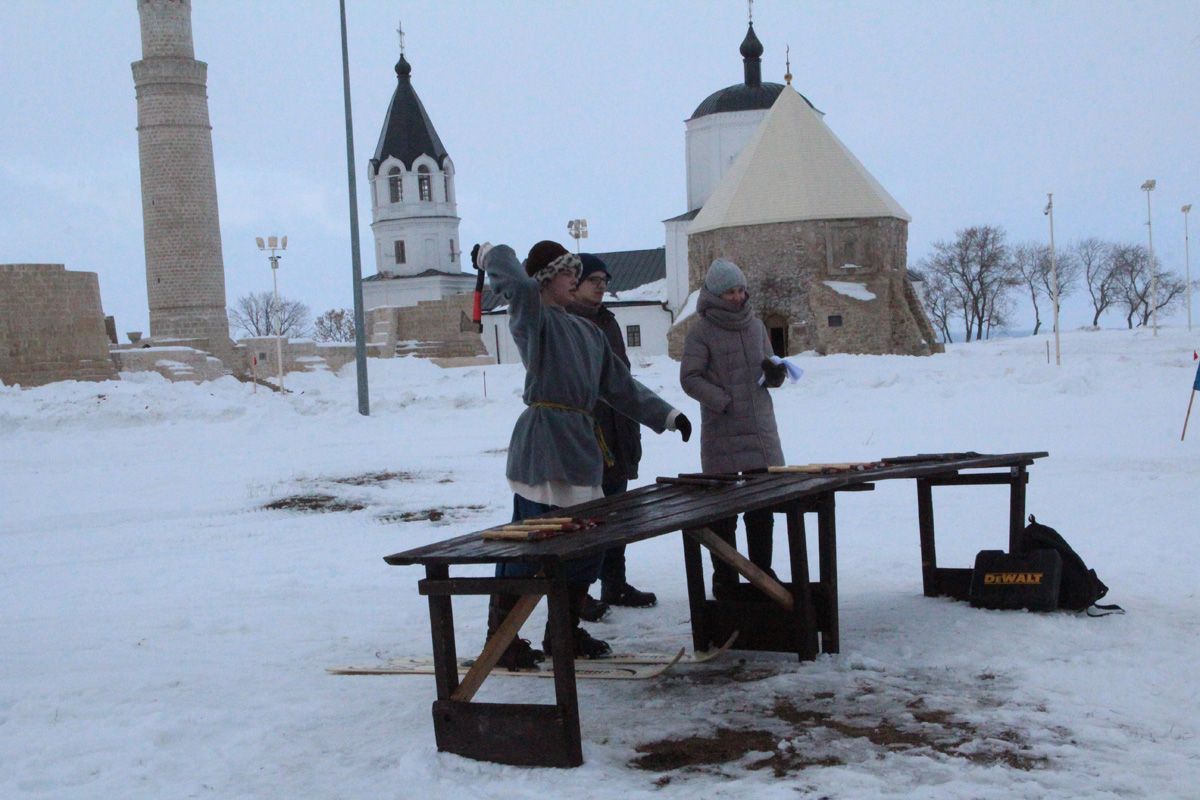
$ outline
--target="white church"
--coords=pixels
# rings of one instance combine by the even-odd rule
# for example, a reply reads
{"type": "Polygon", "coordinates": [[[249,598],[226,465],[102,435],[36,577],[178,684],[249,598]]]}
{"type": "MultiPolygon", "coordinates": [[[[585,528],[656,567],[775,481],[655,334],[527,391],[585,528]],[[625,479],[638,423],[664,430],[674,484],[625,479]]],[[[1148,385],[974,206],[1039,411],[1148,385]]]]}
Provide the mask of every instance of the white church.
{"type": "MultiPolygon", "coordinates": [[[[813,348],[820,352],[929,352],[935,340],[909,282],[906,264],[908,215],[830,130],[817,110],[789,85],[761,81],[762,47],[751,24],[740,47],[744,81],[713,92],[699,104],[685,124],[688,211],[665,221],[664,247],[596,254],[608,264],[612,277],[606,302],[621,324],[631,357],[668,353],[668,342],[680,337],[708,263],[717,255],[733,259],[746,270],[757,305],[780,355],[813,348]],[[783,242],[783,248],[759,248],[758,240],[783,242]]],[[[365,308],[406,307],[474,291],[474,275],[463,271],[454,188],[454,167],[411,83],[411,68],[402,53],[396,68],[398,82],[370,168],[377,273],[363,280],[365,308]]],[[[501,298],[485,295],[482,338],[489,358],[497,364],[518,361],[501,298]]]]}

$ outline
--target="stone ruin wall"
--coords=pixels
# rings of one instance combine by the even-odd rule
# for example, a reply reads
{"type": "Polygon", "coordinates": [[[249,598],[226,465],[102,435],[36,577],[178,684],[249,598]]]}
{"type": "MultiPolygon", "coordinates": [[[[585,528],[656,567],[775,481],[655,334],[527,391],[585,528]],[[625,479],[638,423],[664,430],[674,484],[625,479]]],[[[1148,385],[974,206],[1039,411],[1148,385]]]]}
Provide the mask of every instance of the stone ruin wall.
{"type": "MultiPolygon", "coordinates": [[[[765,321],[772,317],[787,319],[789,354],[811,350],[821,353],[911,354],[922,355],[941,350],[932,329],[907,278],[907,222],[893,218],[801,221],[718,229],[689,236],[689,291],[700,287],[711,261],[721,256],[732,260],[744,269],[756,314],[765,321]],[[876,297],[862,301],[826,286],[824,281],[848,281],[860,284],[876,297]],[[841,316],[841,327],[830,326],[831,316],[841,316]]],[[[679,357],[690,318],[672,329],[669,339],[669,354],[679,357]]]]}
{"type": "Polygon", "coordinates": [[[63,264],[0,264],[0,381],[8,385],[37,386],[61,380],[83,380],[98,381],[118,378],[115,366],[109,355],[109,340],[101,305],[98,276],[91,272],[66,271],[63,264]]]}
{"type": "Polygon", "coordinates": [[[419,302],[416,306],[375,308],[368,312],[366,320],[367,340],[374,346],[378,346],[384,356],[408,354],[440,359],[486,356],[487,351],[477,330],[464,324],[470,317],[473,301],[473,293],[461,293],[437,300],[419,302]]]}

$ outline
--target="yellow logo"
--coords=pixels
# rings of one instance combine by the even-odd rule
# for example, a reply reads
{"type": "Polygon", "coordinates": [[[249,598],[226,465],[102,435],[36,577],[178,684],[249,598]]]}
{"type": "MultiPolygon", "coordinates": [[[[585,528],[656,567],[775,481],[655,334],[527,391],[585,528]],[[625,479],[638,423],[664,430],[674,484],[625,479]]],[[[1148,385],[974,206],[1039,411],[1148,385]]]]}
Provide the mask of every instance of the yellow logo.
{"type": "Polygon", "coordinates": [[[984,573],[984,585],[1041,585],[1044,573],[1038,572],[997,572],[997,573],[984,573]]]}

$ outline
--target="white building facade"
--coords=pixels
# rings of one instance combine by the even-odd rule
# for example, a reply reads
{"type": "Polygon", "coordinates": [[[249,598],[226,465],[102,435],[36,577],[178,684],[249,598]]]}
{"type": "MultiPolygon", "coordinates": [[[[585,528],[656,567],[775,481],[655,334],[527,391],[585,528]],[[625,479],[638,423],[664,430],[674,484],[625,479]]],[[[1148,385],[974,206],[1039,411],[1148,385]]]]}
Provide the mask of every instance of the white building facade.
{"type": "Polygon", "coordinates": [[[368,173],[372,202],[372,229],[375,247],[376,274],[363,280],[364,309],[383,307],[410,307],[421,301],[435,300],[474,290],[474,276],[463,271],[453,164],[412,85],[411,67],[402,53],[395,69],[398,81],[368,173]]]}

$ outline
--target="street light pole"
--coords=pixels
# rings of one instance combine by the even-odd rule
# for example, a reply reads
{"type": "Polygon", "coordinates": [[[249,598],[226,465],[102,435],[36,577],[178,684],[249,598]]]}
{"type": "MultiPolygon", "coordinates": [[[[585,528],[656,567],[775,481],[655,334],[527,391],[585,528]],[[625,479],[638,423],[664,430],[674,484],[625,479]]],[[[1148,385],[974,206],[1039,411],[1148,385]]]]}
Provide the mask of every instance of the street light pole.
{"type": "Polygon", "coordinates": [[[345,126],[348,183],[353,301],[354,309],[355,343],[358,408],[360,415],[369,416],[369,399],[365,337],[365,316],[361,280],[361,264],[356,180],[348,54],[345,0],[340,0],[339,6],[345,126]]]}
{"type": "Polygon", "coordinates": [[[1157,283],[1158,273],[1153,248],[1150,193],[1156,188],[1156,182],[1153,178],[1142,183],[1141,189],[1146,192],[1147,202],[1147,220],[1149,251],[1149,257],[1151,273],[1150,296],[1150,315],[1154,336],[1158,336],[1157,309],[1157,283]]]}
{"type": "Polygon", "coordinates": [[[1051,285],[1053,309],[1054,313],[1053,320],[1053,325],[1055,341],[1055,352],[1056,366],[1061,366],[1061,354],[1059,320],[1059,301],[1060,289],[1057,275],[1053,209],[1053,194],[1048,192],[1048,201],[1044,212],[1049,218],[1051,275],[1051,285]]]}
{"type": "Polygon", "coordinates": [[[275,326],[279,387],[281,392],[284,391],[284,367],[282,353],[282,310],[278,290],[277,276],[279,260],[282,256],[275,251],[280,250],[286,251],[287,237],[283,236],[282,241],[276,236],[268,236],[265,245],[262,237],[255,238],[260,251],[270,251],[268,258],[271,264],[273,283],[274,307],[276,319],[275,326]]]}
{"type": "Polygon", "coordinates": [[[1184,216],[1185,232],[1185,266],[1186,288],[1186,298],[1188,327],[1189,333],[1192,329],[1192,314],[1190,266],[1189,240],[1188,229],[1188,215],[1192,207],[1191,203],[1183,206],[1181,210],[1184,216]]]}
{"type": "Polygon", "coordinates": [[[584,238],[588,238],[588,224],[587,219],[577,219],[569,220],[568,227],[569,234],[576,240],[576,253],[579,254],[580,250],[580,239],[584,238]]]}

